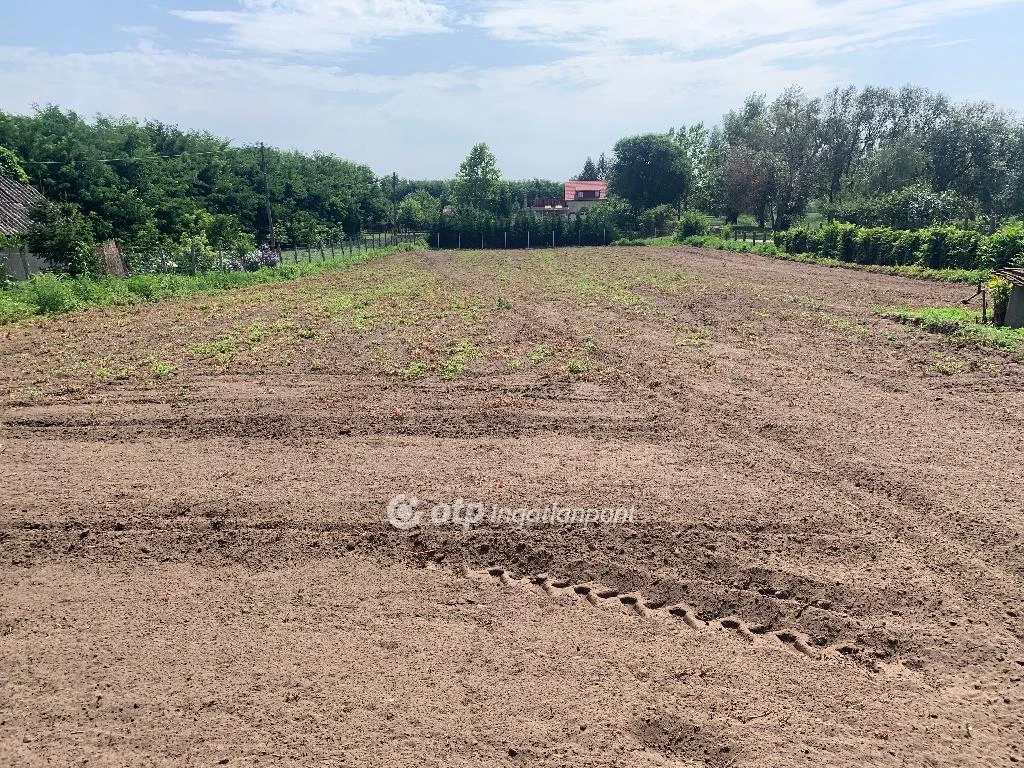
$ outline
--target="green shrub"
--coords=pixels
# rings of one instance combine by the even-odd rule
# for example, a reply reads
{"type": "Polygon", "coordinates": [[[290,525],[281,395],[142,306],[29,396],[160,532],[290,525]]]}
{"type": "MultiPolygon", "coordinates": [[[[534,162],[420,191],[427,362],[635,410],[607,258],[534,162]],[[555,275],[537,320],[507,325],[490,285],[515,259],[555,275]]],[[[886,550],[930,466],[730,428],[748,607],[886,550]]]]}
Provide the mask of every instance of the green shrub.
{"type": "Polygon", "coordinates": [[[18,300],[10,296],[0,293],[0,325],[19,321],[37,314],[36,307],[18,300]]]}
{"type": "Polygon", "coordinates": [[[1001,268],[1009,266],[1015,266],[1024,267],[1024,223],[1014,220],[986,239],[983,250],[984,257],[993,268],[1001,268]]]}
{"type": "Polygon", "coordinates": [[[952,227],[939,226],[921,230],[922,240],[918,260],[923,266],[934,269],[955,268],[972,269],[984,266],[981,252],[983,239],[979,233],[952,227]]]}
{"type": "Polygon", "coordinates": [[[988,282],[988,292],[992,299],[993,307],[993,324],[996,326],[1002,326],[1005,322],[1006,312],[1013,287],[1010,282],[999,277],[995,277],[988,282]]]}
{"type": "Polygon", "coordinates": [[[30,278],[24,285],[22,292],[28,304],[34,305],[37,309],[37,314],[59,314],[69,312],[79,307],[81,303],[76,296],[69,280],[50,274],[43,273],[30,278]]]}
{"type": "Polygon", "coordinates": [[[705,214],[695,211],[686,211],[682,215],[676,228],[675,236],[677,240],[681,242],[690,237],[708,235],[710,230],[710,220],[705,214]]]}

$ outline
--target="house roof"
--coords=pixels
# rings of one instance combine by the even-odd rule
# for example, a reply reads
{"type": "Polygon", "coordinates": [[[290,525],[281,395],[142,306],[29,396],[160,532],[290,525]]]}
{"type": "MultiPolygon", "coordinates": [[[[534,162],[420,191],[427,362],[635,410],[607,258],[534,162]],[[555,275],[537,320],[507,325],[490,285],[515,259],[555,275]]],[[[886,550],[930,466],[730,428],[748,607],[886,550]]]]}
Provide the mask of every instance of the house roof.
{"type": "Polygon", "coordinates": [[[1003,268],[995,271],[996,275],[1005,279],[1015,285],[1024,286],[1024,268],[1003,268]]]}
{"type": "Polygon", "coordinates": [[[23,234],[27,229],[29,224],[28,209],[31,204],[43,199],[39,192],[32,187],[0,176],[0,234],[9,236],[23,234]]]}
{"type": "Polygon", "coordinates": [[[608,191],[608,186],[607,182],[601,181],[569,181],[565,183],[565,200],[574,200],[578,191],[594,191],[599,193],[598,198],[603,200],[607,199],[608,191]]]}

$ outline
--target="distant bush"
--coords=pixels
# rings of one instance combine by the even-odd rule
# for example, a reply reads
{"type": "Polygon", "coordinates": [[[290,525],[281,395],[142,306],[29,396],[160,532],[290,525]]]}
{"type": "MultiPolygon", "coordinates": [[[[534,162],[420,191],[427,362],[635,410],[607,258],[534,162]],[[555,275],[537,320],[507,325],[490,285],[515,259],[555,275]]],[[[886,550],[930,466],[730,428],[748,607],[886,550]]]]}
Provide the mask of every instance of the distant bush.
{"type": "Polygon", "coordinates": [[[705,214],[695,211],[686,211],[682,215],[676,228],[675,236],[680,242],[690,237],[708,235],[710,230],[710,219],[705,214]]]}
{"type": "Polygon", "coordinates": [[[679,215],[677,206],[664,204],[643,211],[639,216],[639,222],[641,231],[644,236],[652,236],[665,235],[673,232],[676,228],[679,215]]]}
{"type": "Polygon", "coordinates": [[[632,247],[645,247],[649,244],[643,239],[638,239],[620,238],[611,243],[612,246],[623,247],[627,246],[632,247]]]}

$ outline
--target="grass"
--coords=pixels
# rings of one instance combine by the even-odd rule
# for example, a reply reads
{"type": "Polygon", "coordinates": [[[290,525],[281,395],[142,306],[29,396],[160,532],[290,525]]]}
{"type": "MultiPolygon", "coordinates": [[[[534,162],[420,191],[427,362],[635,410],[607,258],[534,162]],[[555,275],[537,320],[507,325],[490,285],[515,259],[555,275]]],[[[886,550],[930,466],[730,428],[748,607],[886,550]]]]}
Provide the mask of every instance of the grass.
{"type": "Polygon", "coordinates": [[[922,328],[923,330],[948,336],[950,343],[958,347],[974,346],[998,349],[1013,352],[1024,351],[1024,329],[1014,329],[989,325],[980,323],[980,313],[958,308],[883,308],[875,308],[875,314],[901,323],[922,328]]]}
{"type": "Polygon", "coordinates": [[[0,326],[38,316],[48,316],[64,314],[92,306],[122,306],[224,291],[262,284],[293,280],[325,272],[339,270],[396,252],[419,250],[422,244],[403,243],[397,246],[358,252],[327,261],[283,265],[251,272],[210,272],[194,276],[178,275],[137,275],[127,278],[105,277],[69,277],[50,274],[42,274],[0,290],[0,326]]]}
{"type": "Polygon", "coordinates": [[[453,346],[450,357],[440,363],[440,372],[443,380],[452,380],[460,377],[465,373],[469,361],[483,357],[483,353],[467,340],[461,340],[453,346]]]}
{"type": "Polygon", "coordinates": [[[976,284],[991,278],[991,270],[942,269],[933,269],[916,265],[890,266],[862,264],[847,262],[811,254],[790,254],[782,251],[772,243],[752,243],[712,237],[697,236],[685,239],[682,244],[698,247],[746,253],[753,253],[781,260],[838,268],[848,269],[920,279],[949,282],[976,284]]]}

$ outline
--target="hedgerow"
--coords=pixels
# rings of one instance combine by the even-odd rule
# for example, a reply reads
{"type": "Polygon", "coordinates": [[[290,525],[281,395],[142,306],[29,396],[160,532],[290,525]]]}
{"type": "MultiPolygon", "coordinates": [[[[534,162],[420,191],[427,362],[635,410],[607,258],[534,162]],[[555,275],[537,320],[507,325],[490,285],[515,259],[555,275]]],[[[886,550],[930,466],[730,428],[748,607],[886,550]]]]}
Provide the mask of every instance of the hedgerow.
{"type": "Polygon", "coordinates": [[[1015,221],[988,238],[976,231],[944,226],[938,226],[914,231],[898,230],[881,227],[868,228],[837,222],[816,229],[798,228],[776,233],[775,242],[780,249],[789,254],[807,254],[850,264],[889,266],[914,266],[929,269],[987,270],[1012,265],[1024,265],[1024,226],[1015,221]]]}

